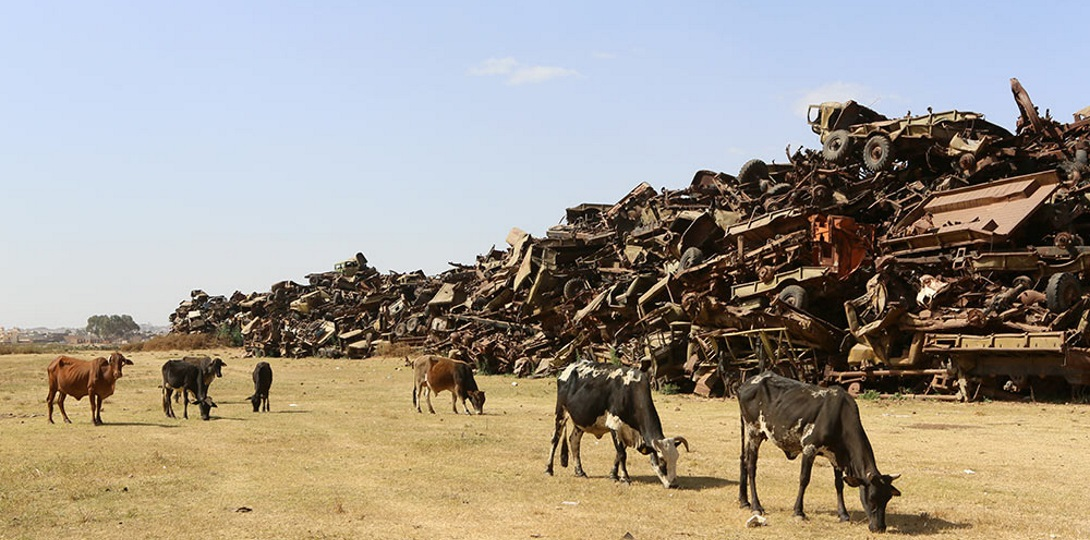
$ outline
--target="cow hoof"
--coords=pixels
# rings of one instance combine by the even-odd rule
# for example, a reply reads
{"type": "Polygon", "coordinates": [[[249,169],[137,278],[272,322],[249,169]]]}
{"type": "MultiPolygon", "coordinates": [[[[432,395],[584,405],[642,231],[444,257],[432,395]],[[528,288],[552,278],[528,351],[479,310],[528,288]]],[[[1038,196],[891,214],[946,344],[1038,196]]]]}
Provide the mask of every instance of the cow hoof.
{"type": "Polygon", "coordinates": [[[794,515],[794,519],[797,521],[808,521],[808,517],[803,513],[798,513],[794,515]]]}
{"type": "Polygon", "coordinates": [[[550,476],[553,476],[554,472],[552,467],[547,467],[545,471],[546,474],[550,476]]]}
{"type": "Polygon", "coordinates": [[[577,470],[576,472],[575,470],[575,476],[578,477],[586,478],[587,476],[587,474],[581,470],[577,470]]]}
{"type": "Polygon", "coordinates": [[[70,424],[72,423],[70,419],[66,418],[65,417],[64,421],[66,424],[70,424]]]}
{"type": "Polygon", "coordinates": [[[751,506],[749,502],[747,501],[739,501],[739,508],[750,508],[751,506]]]}
{"type": "Polygon", "coordinates": [[[840,514],[838,515],[840,523],[841,522],[850,522],[850,517],[849,515],[845,513],[846,514],[840,514]]]}

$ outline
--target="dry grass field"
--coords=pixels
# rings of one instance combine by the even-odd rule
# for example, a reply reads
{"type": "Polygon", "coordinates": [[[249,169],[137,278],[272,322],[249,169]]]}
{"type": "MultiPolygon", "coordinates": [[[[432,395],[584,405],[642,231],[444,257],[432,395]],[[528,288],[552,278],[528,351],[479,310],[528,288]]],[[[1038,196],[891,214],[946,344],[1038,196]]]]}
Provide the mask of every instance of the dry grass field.
{"type": "MultiPolygon", "coordinates": [[[[92,427],[87,400],[67,402],[72,425],[46,423],[46,368],[51,355],[0,355],[0,538],[228,538],[581,539],[746,538],[871,538],[855,490],[845,493],[854,522],[844,525],[836,520],[831,470],[823,459],[817,463],[807,498],[808,522],[791,519],[799,469],[771,444],[763,445],[757,483],[770,520],[765,528],[746,529],[747,511],[737,508],[739,431],[736,402],[655,394],[667,435],[686,435],[692,446],[679,463],[680,489],[666,490],[657,482],[645,457],[630,452],[631,486],[606,479],[614,452],[608,439],[584,438],[584,465],[591,478],[576,478],[560,467],[555,478],[544,475],[556,381],[493,376],[477,378],[488,397],[484,416],[455,416],[447,392],[434,399],[438,414],[419,414],[411,408],[411,373],[400,358],[359,360],[270,359],[275,373],[270,413],[253,414],[248,400],[254,359],[239,358],[237,351],[221,351],[228,366],[209,391],[218,404],[211,421],[201,422],[193,406],[189,420],[164,418],[160,405],[159,370],[169,353],[129,353],[133,361],[103,411],[104,426],[92,427]]],[[[904,474],[897,484],[904,494],[889,505],[888,537],[1050,539],[1090,539],[1090,406],[1016,403],[949,404],[902,400],[859,403],[882,472],[904,474]]]]}

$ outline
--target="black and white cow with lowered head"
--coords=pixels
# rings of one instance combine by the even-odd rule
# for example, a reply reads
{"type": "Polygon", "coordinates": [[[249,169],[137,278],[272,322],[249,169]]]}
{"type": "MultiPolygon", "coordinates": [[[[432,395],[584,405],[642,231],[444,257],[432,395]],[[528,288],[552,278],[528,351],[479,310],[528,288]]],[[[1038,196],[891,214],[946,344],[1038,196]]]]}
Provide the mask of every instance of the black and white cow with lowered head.
{"type": "Polygon", "coordinates": [[[860,498],[872,532],[883,532],[886,528],[886,506],[890,499],[901,494],[891,483],[900,475],[883,475],[878,470],[871,445],[861,423],[858,407],[854,400],[846,391],[837,387],[823,388],[780,376],[767,370],[742,383],[738,391],[742,433],[739,494],[740,507],[751,507],[756,513],[763,514],[764,510],[758,498],[755,483],[756,467],[759,445],[766,439],[772,440],[786,455],[790,461],[802,455],[800,483],[794,510],[795,516],[804,520],[803,501],[805,491],[810,479],[813,462],[817,455],[825,456],[833,466],[839,519],[850,521],[843,499],[843,483],[860,488],[860,498]],[[747,498],[747,482],[751,496],[747,498]]]}
{"type": "Polygon", "coordinates": [[[617,454],[609,478],[626,482],[630,481],[626,465],[626,448],[632,447],[643,454],[649,455],[655,473],[666,488],[676,488],[678,445],[684,445],[688,451],[687,441],[682,437],[666,438],[663,434],[661,422],[652,400],[649,377],[638,369],[602,364],[584,360],[572,364],[562,371],[558,378],[555,425],[546,473],[552,475],[557,445],[566,429],[567,419],[571,420],[573,425],[570,437],[565,439],[561,451],[561,466],[566,467],[570,442],[576,476],[587,477],[581,466],[580,451],[581,437],[585,431],[599,438],[610,432],[617,454]]]}

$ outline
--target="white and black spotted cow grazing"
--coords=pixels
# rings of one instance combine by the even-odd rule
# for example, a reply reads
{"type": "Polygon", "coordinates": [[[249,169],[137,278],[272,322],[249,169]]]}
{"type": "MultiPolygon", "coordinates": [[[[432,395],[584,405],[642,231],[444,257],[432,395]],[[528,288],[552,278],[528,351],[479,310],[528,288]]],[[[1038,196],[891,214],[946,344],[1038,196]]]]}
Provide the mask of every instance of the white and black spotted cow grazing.
{"type": "Polygon", "coordinates": [[[765,371],[743,383],[738,392],[742,429],[739,501],[742,508],[751,506],[755,512],[763,514],[764,510],[758,498],[755,481],[758,450],[763,440],[770,439],[784,452],[789,460],[802,456],[799,490],[794,509],[795,516],[804,519],[803,500],[815,457],[819,455],[826,457],[834,467],[834,481],[837,497],[837,512],[842,522],[850,519],[843,501],[843,483],[860,488],[860,496],[872,533],[886,530],[885,512],[888,501],[901,493],[891,484],[900,475],[883,475],[878,470],[871,445],[861,424],[858,408],[853,398],[840,388],[824,388],[800,382],[765,371]]]}
{"type": "Polygon", "coordinates": [[[626,482],[630,481],[626,465],[626,448],[632,447],[649,457],[655,473],[666,488],[675,488],[679,443],[688,450],[687,441],[682,437],[666,438],[663,434],[661,423],[652,400],[649,377],[638,369],[601,364],[583,360],[569,366],[558,376],[555,426],[546,474],[552,475],[557,445],[566,429],[567,420],[571,419],[573,426],[570,438],[565,438],[561,451],[561,466],[566,467],[570,442],[576,476],[585,477],[580,458],[580,442],[584,431],[600,438],[606,433],[610,433],[617,453],[609,478],[626,482]]]}

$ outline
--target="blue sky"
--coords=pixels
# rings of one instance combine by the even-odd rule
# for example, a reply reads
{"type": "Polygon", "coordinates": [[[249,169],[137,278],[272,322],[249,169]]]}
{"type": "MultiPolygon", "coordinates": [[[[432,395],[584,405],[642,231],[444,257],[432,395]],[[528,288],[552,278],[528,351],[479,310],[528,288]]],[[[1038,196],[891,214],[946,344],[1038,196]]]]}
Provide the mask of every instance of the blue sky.
{"type": "Polygon", "coordinates": [[[1087,42],[1079,28],[1090,12],[1088,3],[994,3],[916,2],[907,10],[870,2],[824,2],[821,6],[778,2],[196,2],[0,2],[0,232],[0,327],[83,326],[92,314],[129,314],[140,323],[166,324],[168,315],[197,287],[215,295],[268,290],[272,283],[330,269],[335,262],[362,251],[379,270],[442,272],[449,262],[471,262],[517,226],[537,236],[562,219],[565,208],[584,202],[615,202],[642,181],[671,189],[685,187],[700,168],[732,172],[751,157],[783,162],[785,145],[820,147],[804,120],[806,103],[854,98],[890,116],[956,108],[984,113],[989,120],[1012,129],[1017,113],[1007,81],[1018,76],[1036,103],[1064,122],[1090,102],[1089,72],[1079,67],[1087,42]]]}

